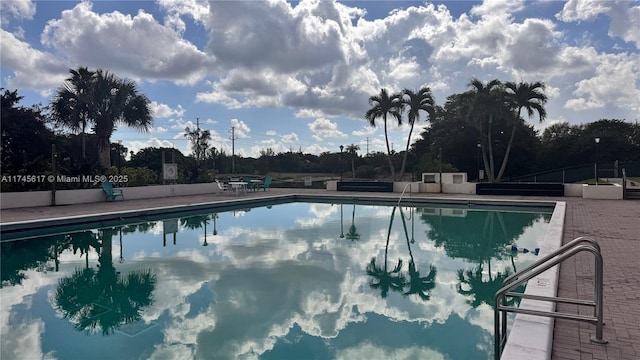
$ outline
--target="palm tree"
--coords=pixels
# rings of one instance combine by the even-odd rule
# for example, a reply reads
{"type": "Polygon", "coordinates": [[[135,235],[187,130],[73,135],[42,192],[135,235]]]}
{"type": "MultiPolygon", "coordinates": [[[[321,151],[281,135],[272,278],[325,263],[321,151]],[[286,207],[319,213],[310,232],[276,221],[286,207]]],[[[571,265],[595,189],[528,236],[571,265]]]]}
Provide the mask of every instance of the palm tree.
{"type": "Polygon", "coordinates": [[[99,165],[104,168],[110,167],[110,138],[117,125],[124,125],[148,132],[152,120],[149,99],[144,95],[140,94],[134,81],[119,78],[107,71],[101,69],[91,72],[81,67],[77,71],[71,70],[72,76],[58,92],[53,101],[52,111],[54,118],[72,129],[84,129],[87,125],[91,125],[96,135],[98,145],[99,165]]]}
{"type": "Polygon", "coordinates": [[[92,84],[95,80],[96,73],[85,67],[80,67],[76,70],[70,68],[71,77],[67,78],[62,87],[58,90],[57,94],[52,103],[52,114],[57,124],[67,127],[74,132],[81,131],[82,147],[82,158],[86,159],[86,141],[85,137],[86,129],[91,120],[89,107],[92,89],[92,84]]]}
{"type": "Polygon", "coordinates": [[[97,138],[100,165],[104,168],[110,167],[110,138],[117,125],[120,124],[147,132],[151,126],[152,120],[151,111],[149,106],[150,100],[144,95],[140,94],[134,81],[126,79],[120,79],[111,73],[98,69],[93,101],[94,112],[94,128],[97,138]]]}
{"type": "Polygon", "coordinates": [[[502,101],[503,87],[501,82],[496,79],[490,81],[486,84],[475,78],[468,84],[472,88],[471,92],[472,98],[472,106],[470,107],[468,115],[478,128],[480,135],[480,141],[484,167],[490,182],[495,182],[495,171],[493,151],[492,130],[492,123],[495,118],[500,115],[503,107],[502,101]]]}
{"type": "Polygon", "coordinates": [[[374,278],[369,282],[369,286],[373,289],[380,289],[382,298],[386,298],[390,290],[402,292],[406,284],[406,280],[404,276],[401,272],[403,263],[401,258],[399,259],[397,265],[392,270],[388,271],[388,251],[391,229],[396,210],[397,207],[394,207],[391,215],[386,242],[384,260],[384,265],[382,268],[377,266],[375,257],[372,258],[366,269],[366,274],[374,278]]]}
{"type": "Polygon", "coordinates": [[[357,156],[357,151],[361,148],[357,145],[353,144],[346,146],[346,152],[350,154],[351,154],[352,170],[352,179],[355,180],[355,165],[354,161],[357,156]]]}
{"type": "Polygon", "coordinates": [[[545,84],[541,82],[527,83],[521,82],[517,84],[513,82],[507,82],[505,85],[506,96],[515,111],[513,125],[510,137],[499,172],[495,181],[500,181],[505,170],[515,135],[517,123],[521,118],[521,113],[522,109],[526,109],[529,117],[533,116],[534,112],[538,113],[540,123],[546,119],[546,112],[544,105],[547,101],[547,97],[544,93],[545,88],[545,84]]]}
{"type": "Polygon", "coordinates": [[[399,126],[401,123],[401,116],[403,105],[400,94],[395,94],[389,95],[386,89],[382,88],[379,95],[370,96],[369,101],[370,109],[366,112],[365,117],[374,128],[376,119],[381,118],[383,119],[385,138],[389,163],[392,179],[395,179],[395,171],[392,160],[391,149],[389,145],[387,122],[387,116],[390,115],[396,118],[399,126]]]}
{"type": "Polygon", "coordinates": [[[423,87],[416,93],[408,89],[404,89],[403,91],[401,100],[408,110],[407,116],[410,127],[409,135],[408,136],[404,156],[399,176],[400,180],[404,175],[407,157],[408,156],[411,137],[415,123],[419,121],[420,115],[420,111],[426,111],[431,120],[435,115],[435,103],[431,91],[429,87],[423,87]]]}

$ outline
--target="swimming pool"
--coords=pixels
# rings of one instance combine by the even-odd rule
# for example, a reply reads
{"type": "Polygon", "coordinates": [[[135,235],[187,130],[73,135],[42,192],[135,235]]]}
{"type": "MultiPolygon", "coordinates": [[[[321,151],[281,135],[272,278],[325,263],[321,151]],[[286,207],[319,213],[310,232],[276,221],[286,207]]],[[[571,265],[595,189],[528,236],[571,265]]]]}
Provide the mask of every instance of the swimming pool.
{"type": "Polygon", "coordinates": [[[71,230],[43,237],[2,243],[1,358],[49,358],[66,359],[89,358],[313,359],[393,358],[402,359],[491,359],[493,348],[493,296],[507,274],[536,260],[535,253],[513,252],[509,246],[532,250],[546,233],[553,208],[414,205],[410,207],[364,203],[296,202],[232,209],[125,223],[101,228],[71,230]]]}

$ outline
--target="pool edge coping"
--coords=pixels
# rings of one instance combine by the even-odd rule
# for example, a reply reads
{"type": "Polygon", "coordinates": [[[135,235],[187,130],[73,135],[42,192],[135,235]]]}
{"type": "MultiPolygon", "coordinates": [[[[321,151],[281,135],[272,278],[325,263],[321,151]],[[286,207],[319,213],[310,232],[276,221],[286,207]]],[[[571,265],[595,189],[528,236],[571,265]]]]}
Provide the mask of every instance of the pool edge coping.
{"type": "MultiPolygon", "coordinates": [[[[502,360],[550,360],[552,351],[555,318],[529,315],[517,313],[500,358],[502,360]]],[[[558,249],[562,244],[566,210],[566,201],[555,201],[556,205],[549,223],[549,227],[540,246],[542,255],[558,249]]],[[[528,281],[524,294],[530,294],[551,297],[557,296],[560,266],[554,266],[528,281]]],[[[556,304],[552,302],[543,302],[527,299],[523,299],[520,304],[521,307],[550,312],[555,311],[556,304]]]]}

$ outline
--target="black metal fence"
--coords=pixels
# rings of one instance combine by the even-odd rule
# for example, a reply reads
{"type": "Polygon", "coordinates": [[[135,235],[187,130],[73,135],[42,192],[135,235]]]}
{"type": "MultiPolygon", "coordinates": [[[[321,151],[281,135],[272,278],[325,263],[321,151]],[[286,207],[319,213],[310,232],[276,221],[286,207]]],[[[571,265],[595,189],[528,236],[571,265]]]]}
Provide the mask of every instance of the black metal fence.
{"type": "MultiPolygon", "coordinates": [[[[531,174],[524,176],[516,177],[504,180],[507,182],[536,182],[559,183],[573,183],[596,178],[596,168],[595,163],[590,163],[569,167],[531,174]]],[[[625,168],[627,177],[640,177],[640,161],[632,162],[599,162],[597,168],[597,174],[599,178],[622,178],[622,168],[625,168]]]]}

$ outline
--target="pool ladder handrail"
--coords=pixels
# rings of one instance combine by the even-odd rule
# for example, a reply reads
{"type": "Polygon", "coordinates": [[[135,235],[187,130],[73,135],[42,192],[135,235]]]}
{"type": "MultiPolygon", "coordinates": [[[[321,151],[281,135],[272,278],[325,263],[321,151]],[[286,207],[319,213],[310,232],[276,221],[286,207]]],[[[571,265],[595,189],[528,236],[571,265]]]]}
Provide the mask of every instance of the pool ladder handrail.
{"type": "Polygon", "coordinates": [[[398,200],[397,206],[400,206],[400,203],[404,195],[407,188],[407,187],[411,187],[412,184],[411,183],[407,183],[404,187],[402,192],[398,200]]]}
{"type": "Polygon", "coordinates": [[[501,289],[496,292],[494,306],[494,358],[499,360],[507,339],[507,312],[523,313],[524,314],[591,322],[596,324],[596,335],[591,337],[591,341],[600,344],[606,344],[607,340],[603,339],[603,261],[599,244],[591,237],[578,237],[527,267],[522,269],[506,278],[501,289]],[[567,298],[543,296],[513,292],[512,290],[538,275],[578,253],[585,251],[592,253],[595,258],[595,276],[594,281],[595,295],[593,301],[567,298]],[[517,297],[535,300],[547,301],[594,307],[594,316],[582,315],[552,311],[545,311],[517,308],[506,305],[506,297],[517,297]]]}

